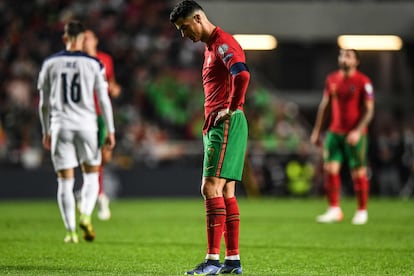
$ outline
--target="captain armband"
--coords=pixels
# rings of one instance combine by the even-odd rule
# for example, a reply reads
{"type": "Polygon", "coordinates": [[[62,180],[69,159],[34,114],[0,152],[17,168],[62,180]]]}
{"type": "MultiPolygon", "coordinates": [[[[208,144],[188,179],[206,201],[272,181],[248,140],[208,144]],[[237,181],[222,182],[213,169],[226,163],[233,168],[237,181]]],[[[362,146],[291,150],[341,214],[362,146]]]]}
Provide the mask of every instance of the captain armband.
{"type": "Polygon", "coordinates": [[[245,71],[249,72],[249,70],[246,64],[242,62],[238,62],[238,63],[233,64],[230,69],[230,73],[231,75],[235,75],[243,71],[245,71]]]}

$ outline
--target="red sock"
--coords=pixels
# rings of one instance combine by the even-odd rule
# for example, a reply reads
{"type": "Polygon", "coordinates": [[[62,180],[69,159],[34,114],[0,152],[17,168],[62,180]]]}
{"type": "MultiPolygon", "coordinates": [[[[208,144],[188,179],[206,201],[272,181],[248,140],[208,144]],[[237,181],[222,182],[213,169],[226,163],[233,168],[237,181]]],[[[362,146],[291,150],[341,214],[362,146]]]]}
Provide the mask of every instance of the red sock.
{"type": "Polygon", "coordinates": [[[226,248],[226,256],[239,255],[239,235],[240,215],[236,197],[233,197],[225,199],[226,211],[226,220],[224,236],[225,240],[226,248]]]}
{"type": "Polygon", "coordinates": [[[363,177],[357,177],[353,179],[354,183],[354,191],[357,199],[358,205],[358,209],[361,210],[365,210],[367,209],[367,205],[369,194],[369,181],[366,176],[361,176],[363,177]]]}
{"type": "Polygon", "coordinates": [[[225,203],[223,197],[218,197],[205,200],[206,216],[206,225],[207,231],[208,249],[207,254],[220,254],[220,249],[221,241],[225,225],[226,217],[226,208],[225,203]]]}
{"type": "Polygon", "coordinates": [[[329,204],[330,207],[335,207],[339,206],[340,191],[341,187],[341,182],[340,175],[338,174],[327,174],[325,177],[325,187],[329,204]]]}
{"type": "Polygon", "coordinates": [[[99,169],[99,179],[98,177],[99,183],[99,190],[98,195],[100,195],[104,194],[103,179],[103,166],[101,165],[99,169]]]}

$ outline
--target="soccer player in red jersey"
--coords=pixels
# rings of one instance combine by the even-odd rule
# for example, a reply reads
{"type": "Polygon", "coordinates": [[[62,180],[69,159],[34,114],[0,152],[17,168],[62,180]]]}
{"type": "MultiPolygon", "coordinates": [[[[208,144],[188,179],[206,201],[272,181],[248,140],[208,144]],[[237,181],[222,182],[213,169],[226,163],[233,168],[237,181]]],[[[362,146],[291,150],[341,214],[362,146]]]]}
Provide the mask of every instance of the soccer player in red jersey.
{"type": "Polygon", "coordinates": [[[193,1],[182,1],[175,6],[170,15],[170,20],[180,32],[182,37],[186,37],[194,42],[205,42],[204,60],[202,72],[202,77],[205,99],[205,120],[203,128],[204,156],[201,190],[205,202],[207,239],[208,246],[205,261],[185,274],[192,275],[242,274],[242,270],[239,252],[239,231],[240,215],[235,193],[236,181],[241,181],[247,142],[248,130],[247,121],[243,111],[245,96],[250,78],[250,74],[245,62],[244,52],[233,36],[212,24],[199,4],[193,1]],[[226,252],[224,264],[220,265],[220,245],[224,233],[226,252]]]}
{"type": "MultiPolygon", "coordinates": [[[[98,39],[95,33],[91,30],[85,30],[84,51],[88,54],[96,58],[104,65],[106,77],[108,84],[108,92],[111,98],[118,98],[121,92],[121,87],[116,81],[112,57],[108,54],[99,50],[98,49],[98,39]]],[[[104,146],[101,148],[102,156],[102,164],[99,171],[99,180],[98,209],[98,218],[102,220],[109,220],[111,216],[109,205],[109,199],[105,193],[104,187],[103,170],[104,165],[111,161],[112,157],[112,149],[104,146]]],[[[107,135],[107,132],[104,124],[103,124],[100,107],[95,96],[95,104],[98,116],[99,132],[100,145],[104,141],[107,135]]]]}
{"type": "Polygon", "coordinates": [[[323,97],[319,106],[315,124],[310,139],[313,144],[318,144],[323,123],[330,113],[330,125],[325,137],[323,157],[324,158],[325,188],[329,204],[328,210],[323,214],[317,217],[317,221],[321,223],[329,223],[341,221],[344,217],[339,202],[341,186],[340,171],[343,162],[347,161],[350,168],[354,189],[358,204],[358,208],[351,222],[357,225],[365,224],[368,220],[367,204],[369,193],[369,181],[367,175],[367,128],[374,115],[374,95],[371,80],[357,69],[359,62],[359,55],[357,51],[352,49],[341,49],[338,58],[339,70],[333,72],[327,76],[323,97]]]}

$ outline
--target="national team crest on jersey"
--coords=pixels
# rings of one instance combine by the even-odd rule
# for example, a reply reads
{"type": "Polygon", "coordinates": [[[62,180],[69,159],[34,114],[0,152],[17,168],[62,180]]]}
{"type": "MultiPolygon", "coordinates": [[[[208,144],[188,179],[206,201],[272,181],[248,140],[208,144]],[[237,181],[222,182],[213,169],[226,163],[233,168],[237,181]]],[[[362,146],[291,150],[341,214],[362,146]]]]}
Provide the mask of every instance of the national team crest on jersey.
{"type": "Polygon", "coordinates": [[[353,85],[350,85],[350,89],[349,87],[350,90],[351,95],[352,94],[355,93],[356,88],[355,85],[351,84],[353,85]]]}
{"type": "Polygon", "coordinates": [[[229,51],[229,46],[227,44],[223,44],[218,47],[218,51],[222,58],[224,62],[227,62],[229,58],[230,59],[233,55],[233,53],[227,53],[228,49],[229,51]]]}

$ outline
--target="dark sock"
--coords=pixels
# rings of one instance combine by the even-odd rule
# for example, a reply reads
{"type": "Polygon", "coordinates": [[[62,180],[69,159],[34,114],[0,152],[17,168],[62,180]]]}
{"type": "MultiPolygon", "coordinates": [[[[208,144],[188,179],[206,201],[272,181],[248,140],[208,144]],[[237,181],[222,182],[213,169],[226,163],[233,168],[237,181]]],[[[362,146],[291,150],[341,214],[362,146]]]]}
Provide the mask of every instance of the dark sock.
{"type": "Polygon", "coordinates": [[[221,266],[220,265],[219,260],[207,260],[209,259],[205,260],[205,263],[209,265],[221,266]]]}
{"type": "Polygon", "coordinates": [[[224,264],[229,266],[236,267],[240,267],[241,265],[241,261],[239,260],[225,260],[224,264]]]}

